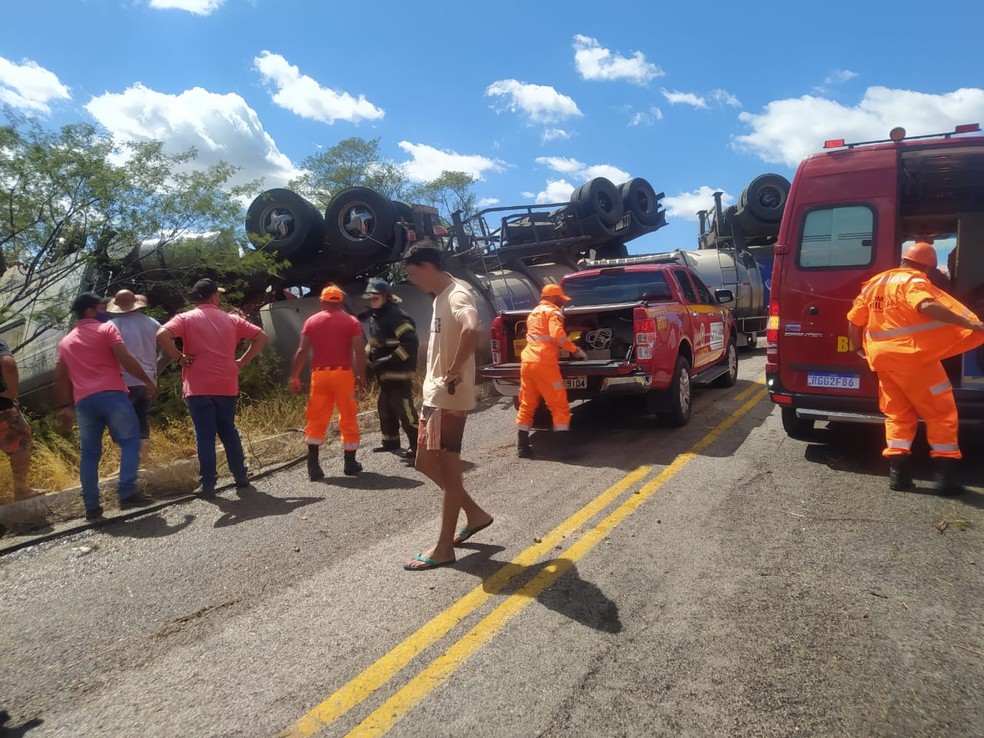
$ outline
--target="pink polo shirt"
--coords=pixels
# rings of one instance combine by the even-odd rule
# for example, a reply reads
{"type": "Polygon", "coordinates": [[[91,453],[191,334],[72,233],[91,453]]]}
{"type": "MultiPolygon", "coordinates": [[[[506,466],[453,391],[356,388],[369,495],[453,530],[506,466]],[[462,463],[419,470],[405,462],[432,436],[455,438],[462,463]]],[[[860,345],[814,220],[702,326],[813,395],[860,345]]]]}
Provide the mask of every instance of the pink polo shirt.
{"type": "Polygon", "coordinates": [[[182,367],[184,397],[202,395],[234,396],[238,394],[238,368],[235,362],[236,345],[243,339],[251,340],[260,332],[260,328],[241,317],[224,311],[212,304],[203,304],[187,312],[176,315],[163,326],[176,338],[181,338],[183,342],[183,354],[195,357],[191,366],[182,367]]]}
{"type": "Polygon", "coordinates": [[[58,343],[58,360],[67,367],[72,384],[74,400],[76,404],[86,397],[104,391],[120,391],[128,393],[122,377],[122,369],[111,347],[124,343],[120,333],[113,323],[103,323],[95,319],[83,319],[78,321],[70,333],[58,343]]]}

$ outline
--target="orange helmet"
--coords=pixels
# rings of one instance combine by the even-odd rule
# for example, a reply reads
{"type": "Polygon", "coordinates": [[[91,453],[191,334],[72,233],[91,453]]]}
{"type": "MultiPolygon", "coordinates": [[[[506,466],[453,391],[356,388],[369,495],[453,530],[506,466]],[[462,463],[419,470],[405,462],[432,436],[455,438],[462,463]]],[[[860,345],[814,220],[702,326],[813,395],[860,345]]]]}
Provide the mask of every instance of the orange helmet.
{"type": "Polygon", "coordinates": [[[922,241],[918,241],[908,246],[903,250],[902,257],[907,260],[933,269],[937,267],[937,255],[935,250],[930,242],[922,241]]]}
{"type": "Polygon", "coordinates": [[[562,287],[558,284],[552,283],[548,283],[543,288],[541,292],[541,298],[554,297],[560,298],[564,302],[570,301],[570,299],[563,291],[562,287]]]}

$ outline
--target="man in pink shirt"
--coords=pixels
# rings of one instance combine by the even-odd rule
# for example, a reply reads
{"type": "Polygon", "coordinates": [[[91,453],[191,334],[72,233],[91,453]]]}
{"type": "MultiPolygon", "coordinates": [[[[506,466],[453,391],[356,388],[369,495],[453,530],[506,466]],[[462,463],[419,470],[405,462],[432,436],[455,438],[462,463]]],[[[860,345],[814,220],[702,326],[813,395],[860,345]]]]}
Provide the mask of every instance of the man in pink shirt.
{"type": "Polygon", "coordinates": [[[238,374],[265,347],[268,337],[261,328],[241,317],[224,311],[219,307],[221,290],[211,278],[197,281],[190,296],[197,304],[196,308],[175,316],[158,330],[157,341],[164,353],[182,366],[183,394],[195,427],[198,457],[200,465],[200,494],[205,497],[214,496],[217,477],[215,440],[217,434],[223,445],[229,469],[239,490],[249,487],[244,451],[235,422],[236,403],[239,389],[238,374]],[[242,339],[249,342],[247,350],[237,359],[235,354],[237,346],[242,339]],[[182,339],[182,350],[177,349],[175,339],[182,339]]]}
{"type": "Polygon", "coordinates": [[[121,448],[121,456],[118,489],[120,508],[124,509],[153,502],[153,498],[137,490],[137,473],[141,443],[138,419],[129,398],[122,376],[121,367],[142,382],[151,398],[157,395],[157,387],[138,362],[126,349],[119,331],[108,319],[106,304],[109,299],[87,291],[76,298],[71,308],[77,320],[75,327],[58,345],[58,362],[56,366],[55,387],[60,406],[59,421],[70,423],[73,412],[71,398],[74,396],[74,413],[79,429],[81,451],[80,476],[87,520],[100,519],[103,511],[99,503],[98,473],[104,430],[108,428],[113,439],[121,448]]]}

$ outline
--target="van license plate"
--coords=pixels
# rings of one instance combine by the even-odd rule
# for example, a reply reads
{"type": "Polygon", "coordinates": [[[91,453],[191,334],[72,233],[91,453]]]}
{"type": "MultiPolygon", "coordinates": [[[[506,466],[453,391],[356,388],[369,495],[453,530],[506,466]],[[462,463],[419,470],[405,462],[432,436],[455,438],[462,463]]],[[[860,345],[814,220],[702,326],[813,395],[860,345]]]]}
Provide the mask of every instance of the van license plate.
{"type": "Polygon", "coordinates": [[[565,389],[587,389],[587,378],[584,374],[578,376],[573,376],[564,378],[565,389]]]}
{"type": "Polygon", "coordinates": [[[807,386],[812,387],[819,387],[835,389],[845,389],[856,390],[860,389],[860,375],[852,374],[820,373],[808,373],[807,380],[807,386]]]}

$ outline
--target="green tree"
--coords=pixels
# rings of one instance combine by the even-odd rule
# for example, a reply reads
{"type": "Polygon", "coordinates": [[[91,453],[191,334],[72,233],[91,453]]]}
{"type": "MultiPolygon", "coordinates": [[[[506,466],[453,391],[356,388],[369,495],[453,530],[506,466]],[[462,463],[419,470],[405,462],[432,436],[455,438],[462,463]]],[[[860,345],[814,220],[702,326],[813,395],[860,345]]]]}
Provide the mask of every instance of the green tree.
{"type": "Polygon", "coordinates": [[[333,195],[349,187],[360,186],[371,188],[393,199],[437,207],[443,219],[449,223],[451,213],[459,209],[466,213],[474,212],[476,197],[471,190],[477,180],[465,172],[446,171],[432,181],[414,183],[410,181],[403,166],[385,158],[381,152],[379,138],[368,140],[353,136],[323,151],[304,159],[301,165],[305,173],[288,184],[288,188],[295,191],[324,211],[333,195]]]}
{"type": "Polygon", "coordinates": [[[413,202],[432,206],[437,208],[445,222],[450,222],[450,214],[458,210],[466,214],[470,214],[476,211],[476,196],[471,189],[477,181],[475,177],[465,172],[449,171],[443,171],[439,177],[431,181],[418,184],[410,190],[409,195],[413,202]]]}
{"type": "Polygon", "coordinates": [[[323,210],[334,194],[349,187],[360,186],[371,188],[393,199],[402,199],[408,184],[408,179],[401,165],[384,158],[380,151],[380,138],[368,140],[354,137],[342,141],[326,150],[310,156],[302,161],[301,166],[306,174],[288,183],[288,188],[295,191],[323,210]]]}
{"type": "Polygon", "coordinates": [[[121,285],[156,292],[161,295],[185,293],[191,277],[222,274],[245,290],[269,267],[270,256],[245,247],[240,199],[259,188],[256,182],[236,187],[229,184],[237,168],[221,163],[204,170],[193,168],[194,150],[167,155],[161,142],[120,143],[88,124],[71,124],[53,132],[7,111],[7,124],[0,127],[0,282],[0,328],[15,350],[67,323],[68,306],[78,292],[85,289],[109,290],[121,285]]]}

